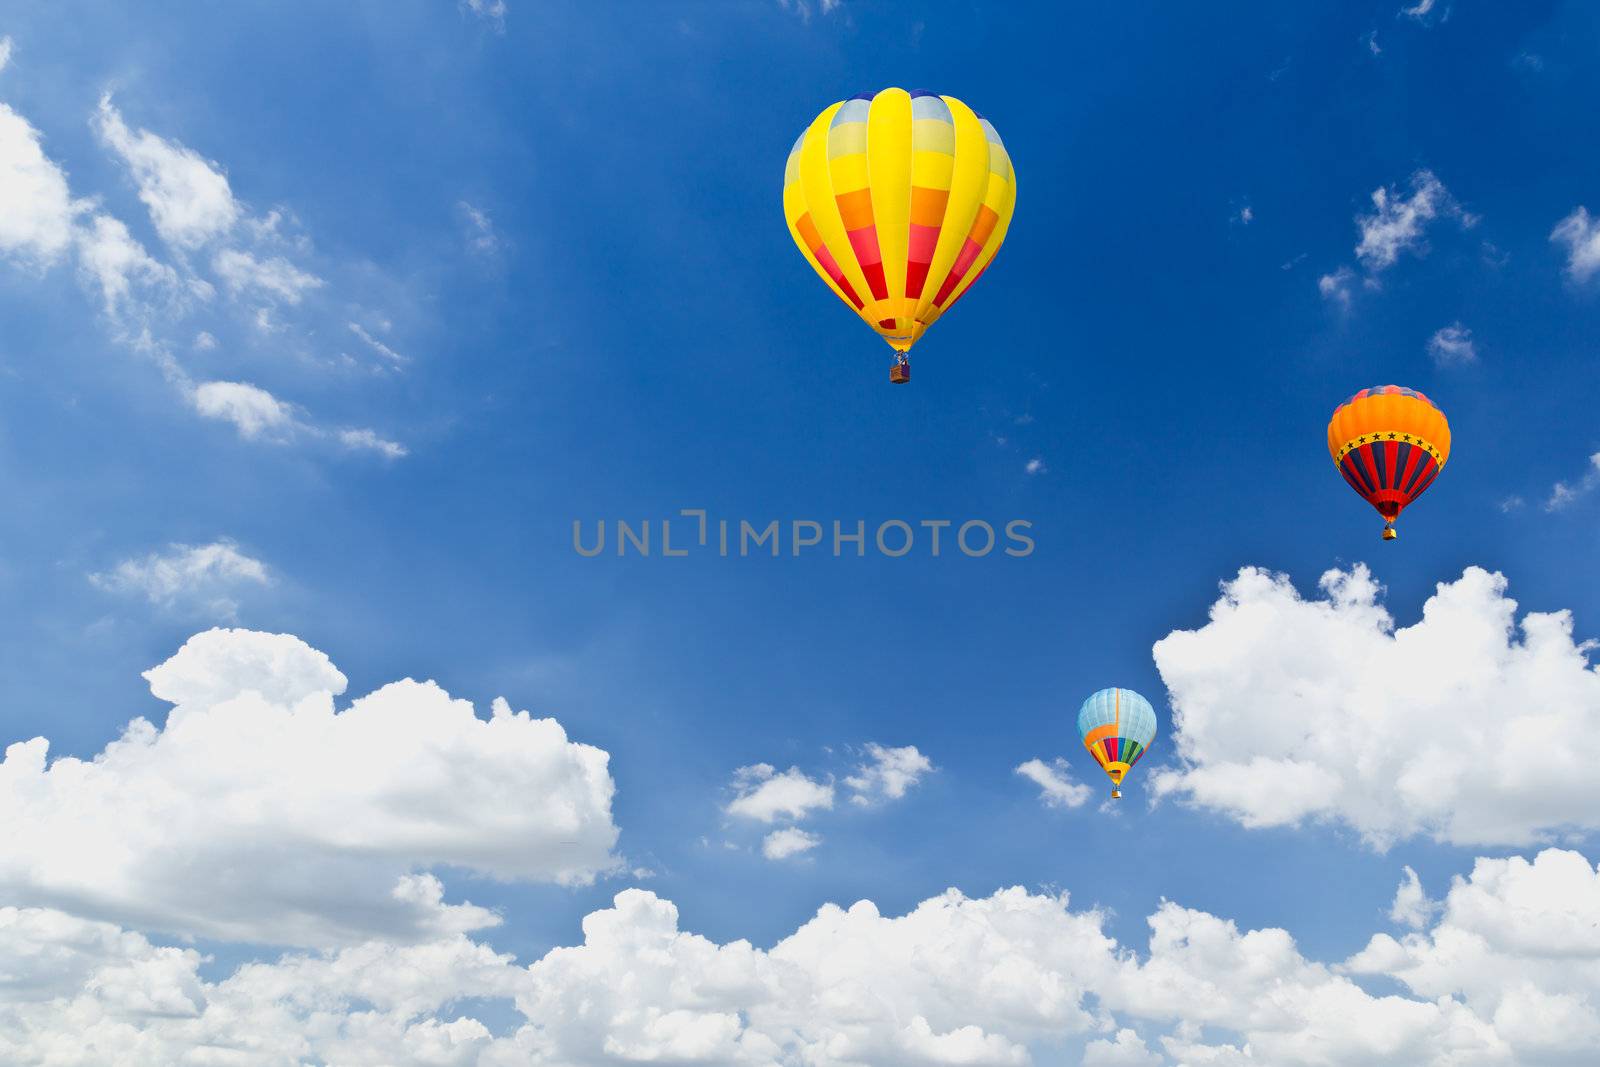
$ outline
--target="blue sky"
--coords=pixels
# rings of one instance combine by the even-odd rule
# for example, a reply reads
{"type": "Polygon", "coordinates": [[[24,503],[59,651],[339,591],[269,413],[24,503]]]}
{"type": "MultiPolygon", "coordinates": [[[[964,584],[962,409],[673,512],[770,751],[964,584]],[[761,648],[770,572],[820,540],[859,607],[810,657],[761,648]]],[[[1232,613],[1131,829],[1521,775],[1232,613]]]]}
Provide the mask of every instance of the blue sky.
{"type": "MultiPolygon", "coordinates": [[[[401,678],[432,679],[485,717],[499,695],[608,753],[620,870],[574,886],[438,856],[411,864],[504,920],[477,939],[526,963],[579,938],[579,921],[634,883],[677,905],[684,930],[770,947],[831,903],[867,899],[896,916],[953,886],[974,899],[1015,884],[1107,909],[1106,934],[1138,948],[1164,899],[1254,928],[1287,928],[1309,960],[1347,960],[1385,925],[1404,865],[1436,896],[1474,867],[1558,845],[1593,854],[1594,820],[1575,791],[1508,830],[1454,829],[1448,810],[1384,838],[1337,802],[1299,819],[1206,791],[1173,746],[1172,696],[1305,719],[1307,736],[1343,729],[1296,678],[1359,676],[1368,666],[1351,648],[1301,645],[1215,696],[1202,666],[1159,666],[1151,648],[1174,631],[1196,629],[1242,566],[1286,575],[1309,602],[1324,571],[1366,566],[1399,626],[1470,566],[1504,575],[1521,613],[1571,611],[1578,643],[1600,630],[1592,561],[1600,519],[1600,379],[1593,373],[1600,247],[1579,208],[1599,204],[1595,12],[1579,3],[1184,6],[919,3],[450,4],[32,5],[4,15],[0,98],[68,182],[73,232],[113,217],[150,259],[111,307],[81,238],[0,237],[0,721],[7,742],[47,736],[52,756],[95,757],[134,716],[166,717],[138,676],[213,624],[295,635],[349,676],[344,701],[401,678]],[[973,293],[916,348],[914,384],[890,389],[882,345],[816,283],[783,227],[781,164],[800,128],[831,101],[890,84],[955,94],[994,121],[1015,163],[1020,197],[1005,248],[973,293]],[[672,518],[684,507],[737,521],[1028,520],[1038,548],[1026,559],[933,557],[579,558],[571,523],[672,518]],[[1391,381],[1423,390],[1447,411],[1456,441],[1448,470],[1383,545],[1378,518],[1339,481],[1323,446],[1328,412],[1354,390],[1391,381]],[[1079,702],[1107,684],[1149,695],[1164,731],[1115,810],[1073,727],[1079,702]],[[785,861],[763,858],[760,840],[781,826],[730,814],[736,769],[764,763],[833,785],[837,803],[795,822],[822,843],[785,861]],[[197,213],[199,232],[149,211],[134,158],[143,143],[226,176],[228,202],[203,204],[204,184],[151,194],[197,213]],[[899,796],[853,805],[848,784],[875,745],[912,746],[934,766],[899,796]],[[1049,807],[1017,765],[1062,756],[1093,798],[1049,807]],[[257,427],[206,383],[248,383],[257,427]],[[173,546],[225,546],[193,573],[173,546]]],[[[1593,671],[1481,681],[1460,700],[1515,716],[1548,699],[1592,724],[1593,671]]],[[[221,970],[281,945],[87,909],[80,917],[201,940],[221,970]]],[[[7,888],[17,906],[73,908],[23,879],[7,888]]],[[[1246,759],[1258,736],[1243,728],[1227,739],[1246,759]]]]}

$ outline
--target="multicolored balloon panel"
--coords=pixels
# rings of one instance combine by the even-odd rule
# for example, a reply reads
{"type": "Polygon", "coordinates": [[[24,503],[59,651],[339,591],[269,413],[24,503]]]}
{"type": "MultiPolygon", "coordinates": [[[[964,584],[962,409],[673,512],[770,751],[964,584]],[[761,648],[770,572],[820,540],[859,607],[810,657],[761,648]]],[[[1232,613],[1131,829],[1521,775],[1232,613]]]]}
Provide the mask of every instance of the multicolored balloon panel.
{"type": "Polygon", "coordinates": [[[1119,785],[1125,776],[1148,749],[1157,734],[1157,718],[1154,710],[1147,700],[1134,691],[1118,688],[1107,688],[1094,693],[1080,707],[1077,725],[1083,744],[1115,785],[1119,785]]]}
{"type": "Polygon", "coordinates": [[[1008,229],[1017,193],[1011,162],[995,128],[956,98],[894,88],[862,95],[827,107],[797,140],[786,164],[783,198],[786,219],[795,242],[822,280],[899,353],[907,352],[929,326],[960,299],[992,261],[1008,229]]]}
{"type": "Polygon", "coordinates": [[[1327,436],[1329,452],[1347,483],[1386,519],[1384,539],[1394,539],[1394,523],[1402,511],[1429,487],[1450,456],[1451,432],[1444,413],[1424,394],[1405,387],[1386,385],[1361,390],[1336,408],[1328,426],[1327,436]]]}

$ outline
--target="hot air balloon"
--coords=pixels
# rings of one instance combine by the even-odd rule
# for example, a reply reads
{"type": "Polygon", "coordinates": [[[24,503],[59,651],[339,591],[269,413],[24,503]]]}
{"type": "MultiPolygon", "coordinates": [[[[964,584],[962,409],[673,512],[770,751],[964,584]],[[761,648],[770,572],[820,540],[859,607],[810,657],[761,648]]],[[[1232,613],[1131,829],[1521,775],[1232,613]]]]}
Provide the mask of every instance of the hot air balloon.
{"type": "Polygon", "coordinates": [[[909,381],[908,351],[935,320],[961,298],[991,262],[1007,232],[1015,200],[1015,179],[1010,159],[993,125],[953,97],[893,88],[857,96],[827,107],[797,139],[786,164],[783,197],[787,225],[799,249],[822,280],[894,349],[891,382],[909,381]]]}
{"type": "Polygon", "coordinates": [[[1451,446],[1450,428],[1443,412],[1425,395],[1409,388],[1387,385],[1362,389],[1335,409],[1327,430],[1328,449],[1346,482],[1386,519],[1382,537],[1388,541],[1398,537],[1393,524],[1402,511],[1429,487],[1448,459],[1451,446]]]}
{"type": "Polygon", "coordinates": [[[1094,693],[1082,704],[1078,716],[1078,730],[1084,745],[1113,783],[1112,799],[1121,799],[1120,784],[1127,773],[1153,742],[1157,732],[1156,714],[1147,700],[1129,689],[1107,688],[1094,693]]]}

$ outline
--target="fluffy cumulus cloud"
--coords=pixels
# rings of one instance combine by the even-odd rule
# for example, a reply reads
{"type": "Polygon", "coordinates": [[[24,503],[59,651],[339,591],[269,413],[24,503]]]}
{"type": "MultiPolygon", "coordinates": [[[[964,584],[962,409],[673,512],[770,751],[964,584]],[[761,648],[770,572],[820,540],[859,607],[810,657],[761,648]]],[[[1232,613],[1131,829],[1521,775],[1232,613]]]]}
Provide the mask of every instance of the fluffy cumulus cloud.
{"type": "Polygon", "coordinates": [[[1496,1045],[1508,1051],[1499,1062],[1569,1064],[1589,1062],[1600,1045],[1600,872],[1578,852],[1549,849],[1532,858],[1478,859],[1470,877],[1456,879],[1438,909],[1440,918],[1433,928],[1399,937],[1379,933],[1345,967],[1350,974],[1382,975],[1396,979],[1420,999],[1461,997],[1493,1029],[1496,1045]]]}
{"type": "Polygon", "coordinates": [[[867,762],[861,764],[853,774],[845,778],[843,784],[853,792],[852,803],[866,807],[880,800],[899,800],[928,773],[935,769],[931,761],[914,746],[888,747],[875,743],[867,743],[866,748],[867,762]]]}
{"type": "Polygon", "coordinates": [[[91,583],[109,591],[142,596],[152,604],[163,607],[189,606],[231,619],[238,610],[237,594],[245,587],[269,585],[271,577],[265,564],[241,551],[236,543],[226,538],[203,545],[172,544],[164,551],[122,561],[108,571],[89,575],[91,583]]]}
{"type": "Polygon", "coordinates": [[[741,767],[735,771],[732,786],[735,795],[725,808],[728,814],[765,823],[771,823],[781,819],[802,819],[814,811],[833,808],[835,791],[832,783],[810,778],[795,766],[779,774],[771,764],[762,763],[741,767]]]}
{"type": "Polygon", "coordinates": [[[108,95],[102,97],[93,124],[103,143],[119,157],[128,169],[161,239],[178,248],[193,249],[229,231],[241,215],[227,178],[216,164],[208,162],[192,150],[143,129],[135,131],[129,129],[108,95]]]}
{"type": "Polygon", "coordinates": [[[762,854],[766,859],[778,860],[801,854],[818,846],[822,839],[819,835],[794,827],[788,827],[768,833],[761,843],[762,854]]]}
{"type": "Polygon", "coordinates": [[[1288,1067],[1539,1067],[1581,1063],[1600,1037],[1600,875],[1582,854],[1551,848],[1531,858],[1479,859],[1468,876],[1456,879],[1431,921],[1407,933],[1379,932],[1350,960],[1326,963],[1308,959],[1285,929],[1243,930],[1225,918],[1164,901],[1150,917],[1144,945],[1120,945],[1107,934],[1101,912],[1071,908],[1068,898],[1008,889],[977,900],[950,890],[899,916],[886,916],[866,900],[845,908],[829,905],[767,950],[739,940],[721,944],[682,928],[675,905],[649,892],[630,888],[584,919],[579,943],[554,949],[525,967],[456,931],[411,945],[372,941],[243,965],[227,975],[205,976],[200,954],[113,925],[43,908],[0,908],[0,954],[10,962],[0,989],[0,1061],[21,1065],[224,1063],[245,1067],[308,1063],[564,1067],[659,1063],[817,1067],[1081,1063],[1094,1067],[1219,1064],[1288,1067]],[[475,1008],[485,1000],[506,1003],[489,1014],[475,1008]]]}
{"type": "Polygon", "coordinates": [[[1074,808],[1082,806],[1092,797],[1093,791],[1090,787],[1074,780],[1069,762],[1062,758],[1057,758],[1049,763],[1035,757],[1014,768],[1015,773],[1031,781],[1039,787],[1041,800],[1047,807],[1074,808]]]}
{"type": "Polygon", "coordinates": [[[1566,247],[1568,257],[1566,269],[1568,275],[1574,282],[1583,283],[1590,281],[1600,269],[1600,225],[1589,214],[1584,206],[1579,206],[1557,224],[1550,235],[1550,241],[1566,247]]]}
{"type": "Polygon", "coordinates": [[[1322,576],[1319,597],[1303,598],[1286,577],[1247,567],[1224,586],[1205,626],[1168,635],[1154,646],[1155,660],[1172,698],[1179,766],[1154,776],[1154,791],[1218,811],[1249,827],[1284,826],[1315,818],[1346,824],[1377,848],[1419,834],[1458,844],[1524,844],[1544,840],[1566,829],[1600,829],[1600,736],[1591,728],[1600,711],[1600,675],[1587,659],[1593,645],[1574,641],[1574,621],[1568,612],[1518,614],[1504,578],[1475,567],[1438,586],[1416,623],[1401,628],[1380,602],[1381,590],[1364,565],[1322,576]]]}
{"type": "Polygon", "coordinates": [[[339,945],[377,934],[402,943],[492,925],[497,917],[469,903],[446,903],[434,867],[460,868],[499,878],[580,884],[615,866],[607,753],[569,740],[559,724],[496,702],[487,721],[431,682],[394,682],[340,710],[334,703],[347,681],[325,656],[291,636],[215,629],[191,638],[171,659],[146,673],[153,695],[174,705],[161,728],[140,717],[92,760],[49,758],[44,737],[11,744],[0,767],[0,892],[4,900],[182,934],[280,944],[339,945]]]}

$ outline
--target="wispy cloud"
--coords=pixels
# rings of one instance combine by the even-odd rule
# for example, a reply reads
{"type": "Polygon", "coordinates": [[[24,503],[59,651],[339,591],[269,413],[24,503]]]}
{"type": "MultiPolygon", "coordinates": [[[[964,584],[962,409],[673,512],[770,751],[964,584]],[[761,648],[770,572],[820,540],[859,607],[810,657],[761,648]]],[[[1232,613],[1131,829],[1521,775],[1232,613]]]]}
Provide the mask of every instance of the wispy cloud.
{"type": "Polygon", "coordinates": [[[1417,2],[1399,10],[1397,17],[1409,18],[1425,25],[1436,17],[1441,21],[1448,17],[1448,7],[1439,8],[1437,0],[1417,0],[1417,2]]]}
{"type": "Polygon", "coordinates": [[[1375,211],[1356,218],[1361,236],[1355,250],[1358,260],[1371,272],[1379,272],[1393,265],[1401,253],[1408,250],[1420,256],[1425,253],[1424,236],[1428,224],[1439,218],[1455,219],[1465,229],[1476,224],[1477,218],[1465,212],[1431,170],[1420,169],[1410,177],[1410,196],[1405,195],[1396,187],[1379,187],[1371,196],[1375,211]]]}
{"type": "Polygon", "coordinates": [[[486,20],[499,32],[503,32],[505,19],[508,9],[505,0],[462,0],[462,8],[486,20]]]}
{"type": "MultiPolygon", "coordinates": [[[[1363,288],[1373,290],[1380,288],[1379,276],[1394,265],[1404,252],[1421,259],[1428,251],[1426,236],[1429,226],[1437,220],[1452,220],[1463,230],[1477,225],[1478,218],[1465,210],[1432,171],[1425,168],[1412,173],[1408,181],[1409,193],[1396,186],[1380,187],[1371,194],[1373,212],[1356,215],[1355,222],[1360,236],[1354,254],[1365,272],[1361,282],[1363,288]]],[[[1355,273],[1350,266],[1342,266],[1318,277],[1319,290],[1323,297],[1347,310],[1351,306],[1355,273]]]]}
{"type": "Polygon", "coordinates": [[[1478,357],[1471,330],[1464,327],[1459,321],[1435,331],[1427,343],[1427,349],[1437,366],[1463,365],[1477,362],[1478,357]]]}
{"type": "Polygon", "coordinates": [[[479,255],[492,255],[501,249],[501,241],[487,212],[464,200],[458,204],[466,221],[468,249],[479,255]]]}
{"type": "Polygon", "coordinates": [[[109,592],[140,595],[153,604],[165,608],[181,607],[200,610],[224,620],[231,620],[238,614],[237,592],[244,586],[266,587],[272,580],[266,564],[242,552],[234,541],[224,538],[205,545],[172,544],[164,551],[122,561],[108,571],[89,575],[90,583],[109,592]]]}
{"type": "Polygon", "coordinates": [[[1562,481],[1555,484],[1545,505],[1545,510],[1549,512],[1561,511],[1600,487],[1600,453],[1596,453],[1590,457],[1589,469],[1579,478],[1571,482],[1562,481]]]}
{"type": "Polygon", "coordinates": [[[108,93],[102,96],[92,124],[102,141],[120,157],[137,184],[139,199],[146,205],[155,228],[164,241],[179,248],[192,250],[228,232],[238,220],[242,211],[221,168],[190,149],[145,130],[130,131],[108,93]]]}
{"type": "Polygon", "coordinates": [[[1349,309],[1352,300],[1351,287],[1355,277],[1354,271],[1349,266],[1342,266],[1330,273],[1322,275],[1318,280],[1319,291],[1323,298],[1335,303],[1345,310],[1349,309]]]}
{"type": "Polygon", "coordinates": [[[1591,217],[1584,206],[1580,206],[1557,224],[1550,234],[1550,241],[1566,246],[1568,256],[1566,272],[1573,281],[1581,284],[1590,281],[1600,267],[1600,223],[1591,217]]]}
{"type": "Polygon", "coordinates": [[[370,334],[363,326],[355,322],[350,322],[346,324],[350,331],[363,341],[372,349],[394,363],[401,364],[408,362],[407,358],[370,334]]]}
{"type": "Polygon", "coordinates": [[[27,268],[41,270],[58,261],[72,244],[75,217],[81,208],[72,201],[65,173],[45,155],[40,133],[28,121],[5,104],[0,104],[0,204],[0,254],[27,268]]]}
{"type": "MultiPolygon", "coordinates": [[[[123,168],[165,249],[165,260],[142,244],[123,220],[101,206],[100,197],[74,199],[65,171],[45,153],[42,135],[22,116],[0,103],[0,257],[24,269],[42,272],[71,256],[83,287],[100,305],[113,340],[152,360],[194,413],[233,425],[243,439],[281,443],[293,440],[323,440],[393,459],[407,454],[405,448],[369,429],[329,427],[256,385],[237,381],[196,381],[177,352],[217,350],[215,325],[196,326],[219,315],[213,278],[234,303],[226,304],[261,331],[303,340],[327,332],[289,314],[327,283],[294,259],[310,252],[307,239],[284,233],[285,213],[276,209],[258,217],[236,198],[223,167],[178,142],[130,125],[107,93],[89,116],[97,140],[123,168]]],[[[352,329],[389,368],[404,363],[404,356],[352,322],[352,329]]]]}

